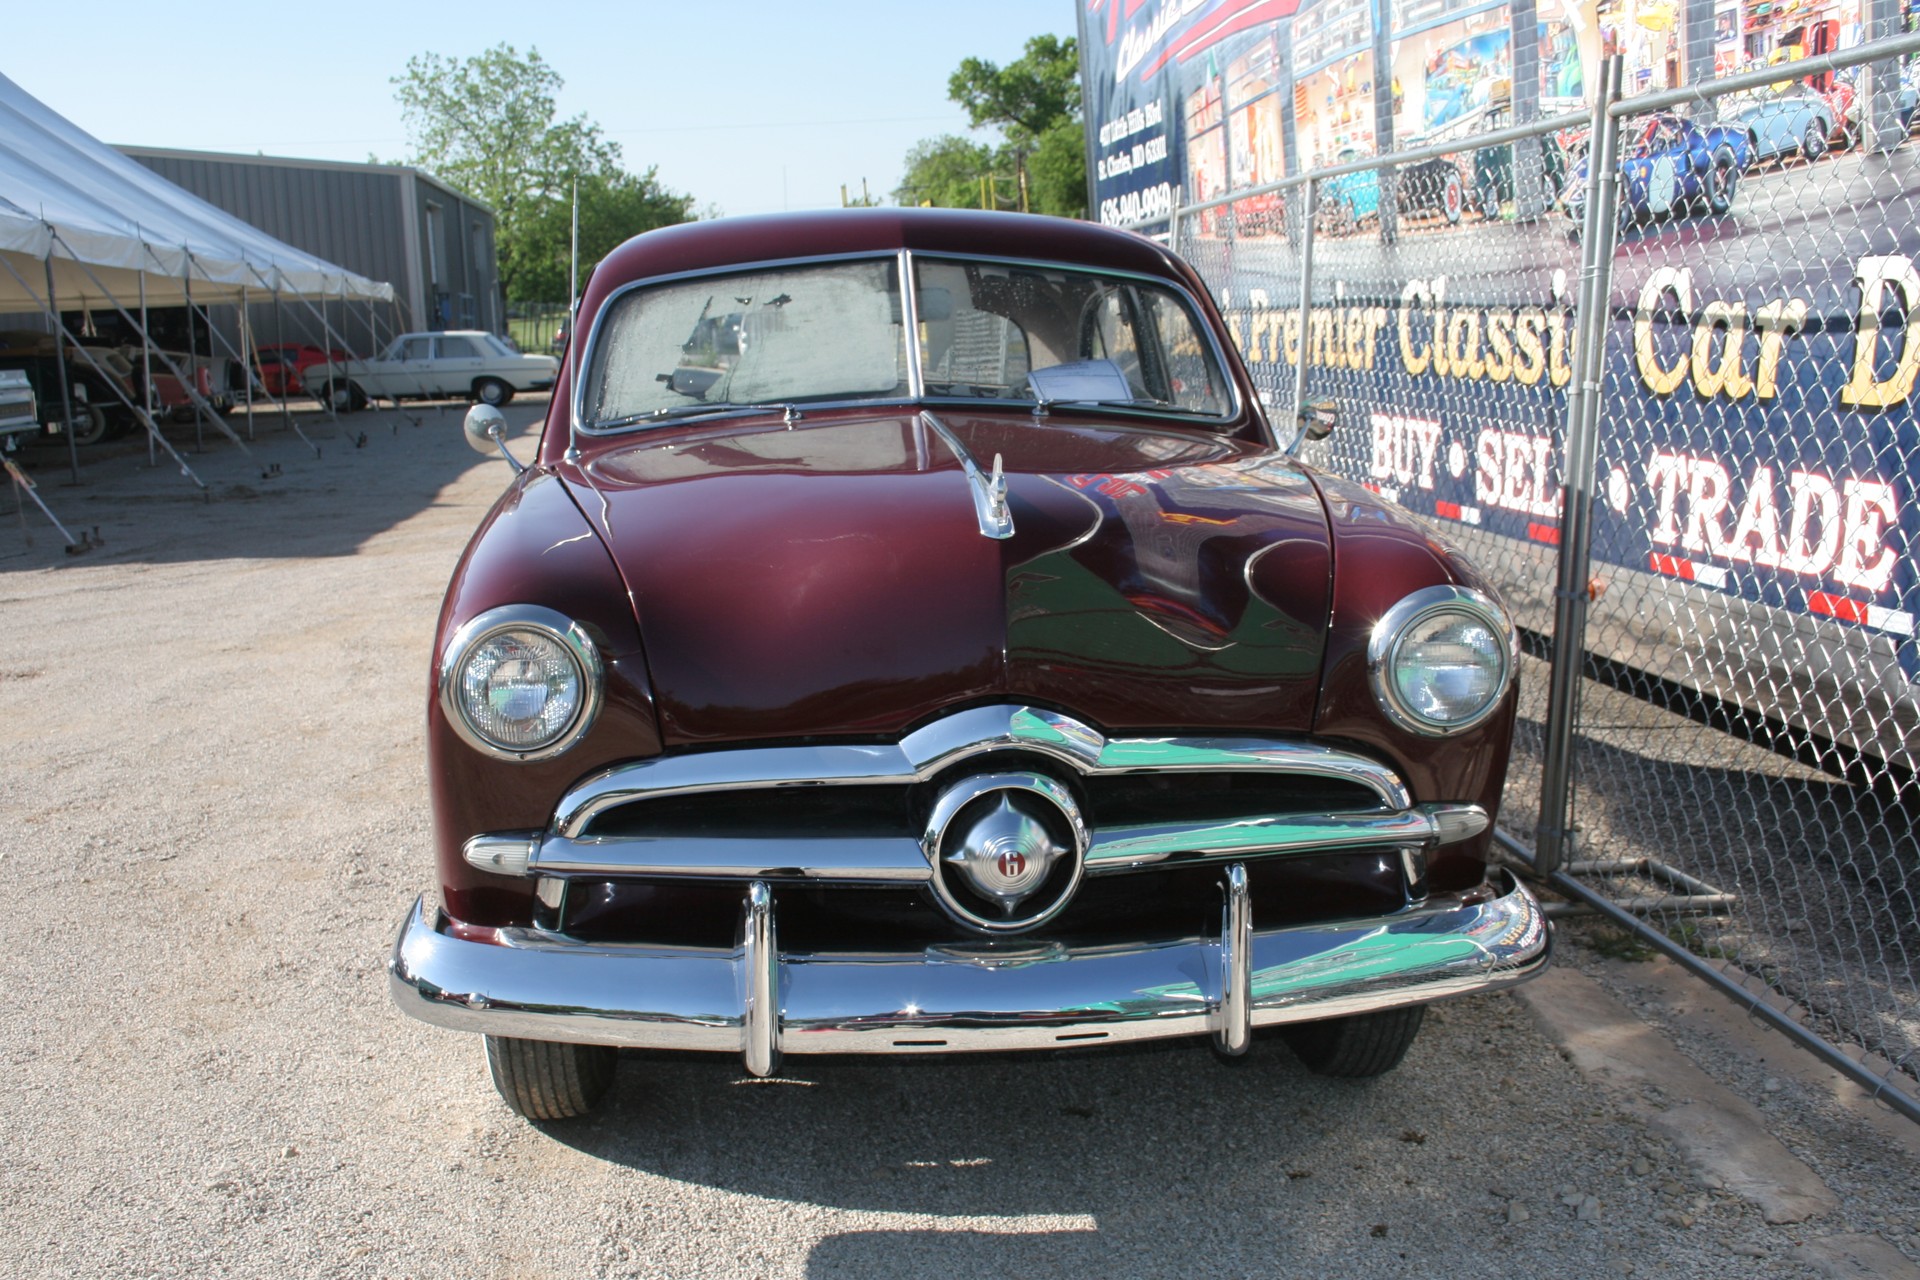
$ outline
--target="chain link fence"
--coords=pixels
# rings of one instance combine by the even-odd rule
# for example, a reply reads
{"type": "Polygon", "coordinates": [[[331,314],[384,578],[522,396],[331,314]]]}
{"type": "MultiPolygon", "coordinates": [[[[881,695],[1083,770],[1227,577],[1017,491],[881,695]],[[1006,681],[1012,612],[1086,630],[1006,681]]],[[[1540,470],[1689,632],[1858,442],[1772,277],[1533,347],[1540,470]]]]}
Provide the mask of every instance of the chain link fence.
{"type": "Polygon", "coordinates": [[[1918,37],[1906,36],[1772,70],[1622,101],[1618,59],[1606,66],[1595,110],[1318,171],[1176,211],[1158,226],[1211,285],[1276,423],[1294,423],[1308,402],[1335,400],[1343,426],[1303,456],[1418,513],[1499,585],[1523,635],[1521,722],[1500,823],[1504,845],[1573,902],[1607,916],[1730,993],[1905,1114],[1920,1121],[1920,660],[1915,552],[1920,552],[1920,147],[1915,144],[1918,37]]]}
{"type": "Polygon", "coordinates": [[[511,302],[507,304],[507,336],[524,352],[531,354],[559,354],[563,347],[569,307],[565,301],[557,302],[511,302]]]}

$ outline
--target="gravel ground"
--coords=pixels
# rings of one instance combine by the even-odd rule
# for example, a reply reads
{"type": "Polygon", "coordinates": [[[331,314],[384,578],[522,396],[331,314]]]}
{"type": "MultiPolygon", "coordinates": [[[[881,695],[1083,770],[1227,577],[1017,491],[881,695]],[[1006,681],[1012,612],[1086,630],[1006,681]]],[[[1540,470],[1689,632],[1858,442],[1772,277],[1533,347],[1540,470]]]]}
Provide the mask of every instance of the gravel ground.
{"type": "MultiPolygon", "coordinates": [[[[1007,1274],[1030,1276],[1795,1276],[1824,1274],[1792,1256],[1802,1241],[1869,1230],[1912,1250],[1917,1217],[1911,1150],[1796,1082],[1759,1095],[1785,1141],[1846,1199],[1840,1215],[1778,1227],[1685,1162],[1619,1095],[1582,1077],[1512,994],[1439,1005],[1404,1066],[1362,1086],[1312,1078],[1275,1042],[1227,1065],[1199,1046],[1021,1059],[799,1062],[782,1082],[749,1082],[731,1062],[626,1056],[608,1107],[591,1122],[535,1127],[507,1113],[489,1087],[478,1041],[404,1019],[386,996],[383,961],[403,911],[430,874],[420,712],[439,594],[465,537],[508,477],[459,440],[458,413],[429,411],[313,424],[323,457],[267,425],[250,459],[225,445],[192,459],[214,500],[130,448],[91,463],[79,490],[47,459],[40,492],[70,526],[100,526],[106,546],[72,559],[35,515],[30,549],[0,498],[1,817],[18,835],[0,853],[18,907],[1,956],[0,1275],[809,1276],[1007,1274]]],[[[1712,1073],[1744,1078],[1719,1041],[1679,1039],[1712,1073]]]]}

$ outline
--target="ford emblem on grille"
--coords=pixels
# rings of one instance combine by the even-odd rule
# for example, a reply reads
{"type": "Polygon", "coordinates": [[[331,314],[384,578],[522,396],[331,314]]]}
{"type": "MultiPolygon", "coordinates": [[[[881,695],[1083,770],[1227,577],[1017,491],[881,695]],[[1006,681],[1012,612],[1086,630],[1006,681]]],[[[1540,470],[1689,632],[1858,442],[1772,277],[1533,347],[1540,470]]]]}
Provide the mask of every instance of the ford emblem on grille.
{"type": "Polygon", "coordinates": [[[1010,932],[1032,928],[1059,913],[1078,885],[1087,841],[1086,827],[1070,790],[1046,775],[1022,772],[980,775],[955,782],[938,798],[923,843],[934,871],[933,887],[943,907],[958,921],[985,932],[1010,932]]]}

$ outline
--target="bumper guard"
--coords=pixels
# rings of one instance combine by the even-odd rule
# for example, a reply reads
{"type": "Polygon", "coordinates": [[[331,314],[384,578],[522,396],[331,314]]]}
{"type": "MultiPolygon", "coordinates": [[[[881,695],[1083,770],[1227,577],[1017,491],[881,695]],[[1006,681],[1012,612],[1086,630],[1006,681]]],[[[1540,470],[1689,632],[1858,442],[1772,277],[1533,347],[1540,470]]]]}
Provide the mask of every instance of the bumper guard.
{"type": "Polygon", "coordinates": [[[1498,869],[1492,895],[1438,896],[1400,914],[1359,920],[1255,931],[1244,869],[1237,863],[1225,869],[1221,931],[1214,937],[1080,948],[1010,939],[928,947],[917,953],[780,953],[772,893],[763,881],[746,887],[738,942],[731,950],[583,943],[531,929],[500,929],[497,943],[458,939],[418,900],[396,939],[389,965],[390,990],[403,1011],[439,1027],[527,1039],[740,1054],[750,1074],[768,1076],[788,1054],[897,1054],[1032,1050],[1207,1034],[1224,1053],[1243,1052],[1255,1027],[1355,1014],[1510,986],[1544,970],[1552,947],[1546,919],[1529,890],[1498,869]]]}

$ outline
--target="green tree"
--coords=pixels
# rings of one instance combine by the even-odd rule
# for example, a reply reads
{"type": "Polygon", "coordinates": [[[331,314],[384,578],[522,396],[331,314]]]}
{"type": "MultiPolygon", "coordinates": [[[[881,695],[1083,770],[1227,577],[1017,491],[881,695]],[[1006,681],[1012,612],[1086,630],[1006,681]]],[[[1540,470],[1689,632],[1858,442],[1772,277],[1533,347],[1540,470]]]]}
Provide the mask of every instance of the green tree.
{"type": "Polygon", "coordinates": [[[901,205],[929,204],[939,207],[980,207],[981,180],[993,173],[995,160],[993,148],[957,136],[947,135],[918,142],[906,156],[906,173],[902,184],[892,194],[901,205]]]}
{"type": "MultiPolygon", "coordinates": [[[[668,191],[658,183],[654,168],[640,175],[620,170],[582,175],[579,181],[579,268],[583,282],[594,265],[625,240],[645,230],[694,220],[693,197],[668,191]]],[[[568,297],[572,246],[571,190],[559,198],[541,201],[536,212],[522,221],[520,233],[510,246],[503,242],[501,249],[503,280],[510,271],[518,294],[509,294],[517,301],[550,301],[568,297]]]]}
{"type": "Polygon", "coordinates": [[[1062,119],[1040,136],[1029,163],[1032,208],[1036,211],[1068,217],[1083,218],[1087,216],[1087,190],[1085,128],[1081,119],[1062,119]]]}
{"type": "Polygon", "coordinates": [[[1076,39],[1044,34],[1028,39],[1022,57],[1002,67],[984,59],[965,58],[949,80],[949,98],[967,109],[973,127],[999,126],[1025,208],[1040,212],[1083,217],[1085,208],[1084,127],[1081,121],[1076,39]],[[1044,151],[1045,195],[1037,189],[1036,174],[1030,173],[1029,157],[1038,161],[1044,151]],[[1072,170],[1078,166],[1077,190],[1072,170]]]}
{"type": "MultiPolygon", "coordinates": [[[[577,178],[582,188],[582,236],[586,239],[588,199],[610,219],[635,218],[611,243],[652,227],[691,219],[691,200],[660,189],[652,171],[636,176],[621,169],[621,149],[584,115],[560,119],[555,96],[565,81],[533,48],[524,56],[504,42],[463,61],[428,52],[409,59],[404,73],[391,79],[413,144],[409,162],[493,207],[502,284],[510,300],[551,300],[565,296],[567,231],[572,188],[577,178]],[[551,272],[555,216],[561,226],[557,292],[551,272]]],[[[600,255],[589,258],[583,248],[582,270],[600,255]]]]}

